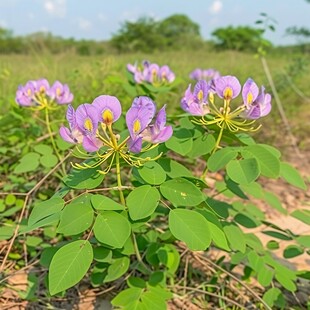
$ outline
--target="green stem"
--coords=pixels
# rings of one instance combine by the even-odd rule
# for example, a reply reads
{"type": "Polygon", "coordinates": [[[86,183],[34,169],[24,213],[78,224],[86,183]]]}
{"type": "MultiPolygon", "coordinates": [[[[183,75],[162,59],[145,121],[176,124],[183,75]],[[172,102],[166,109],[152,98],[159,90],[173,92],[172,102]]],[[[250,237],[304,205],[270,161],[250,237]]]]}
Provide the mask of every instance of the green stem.
{"type": "MultiPolygon", "coordinates": [[[[62,158],[59,152],[58,151],[53,135],[53,131],[52,133],[49,117],[49,115],[48,108],[45,108],[45,119],[48,132],[52,145],[52,146],[57,157],[60,162],[62,161],[62,158]]],[[[65,175],[66,172],[63,164],[61,165],[62,169],[62,171],[65,175]]]]}
{"type": "Polygon", "coordinates": [[[121,173],[120,168],[120,162],[119,153],[120,152],[116,151],[116,155],[115,158],[116,162],[116,166],[117,184],[118,188],[120,197],[120,200],[123,206],[125,206],[125,200],[124,195],[122,191],[121,173]]]}
{"type": "MultiPolygon", "coordinates": [[[[224,126],[221,126],[221,128],[215,145],[211,153],[211,155],[215,153],[215,152],[219,147],[221,139],[223,134],[224,128],[224,126]]],[[[204,180],[207,174],[208,170],[208,166],[207,165],[201,176],[201,179],[204,180]]]]}

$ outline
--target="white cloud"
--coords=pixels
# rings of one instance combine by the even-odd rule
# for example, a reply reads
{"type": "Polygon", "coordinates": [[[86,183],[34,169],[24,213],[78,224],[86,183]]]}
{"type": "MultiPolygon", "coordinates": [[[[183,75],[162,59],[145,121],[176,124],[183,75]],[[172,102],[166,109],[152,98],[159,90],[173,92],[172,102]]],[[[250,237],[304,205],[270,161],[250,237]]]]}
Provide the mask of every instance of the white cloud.
{"type": "Polygon", "coordinates": [[[81,30],[87,31],[91,29],[92,28],[92,24],[89,20],[82,18],[81,17],[78,21],[78,25],[81,30]]]}
{"type": "Polygon", "coordinates": [[[212,14],[218,14],[222,9],[223,5],[221,0],[215,0],[209,8],[209,12],[212,14]]]}
{"type": "Polygon", "coordinates": [[[57,17],[62,18],[66,16],[66,0],[45,0],[44,3],[44,8],[47,12],[49,15],[57,17]]]}

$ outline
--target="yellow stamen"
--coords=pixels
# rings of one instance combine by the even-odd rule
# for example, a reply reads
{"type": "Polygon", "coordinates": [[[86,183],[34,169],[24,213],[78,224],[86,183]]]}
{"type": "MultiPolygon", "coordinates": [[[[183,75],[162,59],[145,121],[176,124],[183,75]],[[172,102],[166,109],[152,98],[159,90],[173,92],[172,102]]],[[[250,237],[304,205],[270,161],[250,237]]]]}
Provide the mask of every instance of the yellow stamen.
{"type": "Polygon", "coordinates": [[[93,130],[93,126],[92,122],[88,117],[84,122],[84,128],[89,131],[92,131],[93,130]]]}
{"type": "Polygon", "coordinates": [[[247,95],[247,103],[250,104],[252,103],[253,99],[253,95],[250,91],[247,95]]]}
{"type": "Polygon", "coordinates": [[[41,93],[45,93],[45,87],[43,86],[41,86],[39,90],[41,93]]]}
{"type": "Polygon", "coordinates": [[[226,100],[232,99],[233,92],[231,88],[230,87],[226,87],[224,91],[224,99],[228,99],[226,100]]]}
{"type": "Polygon", "coordinates": [[[201,101],[202,101],[203,97],[203,92],[204,91],[200,90],[197,95],[198,100],[201,101]]]}
{"type": "Polygon", "coordinates": [[[58,88],[56,90],[56,95],[59,96],[61,95],[61,90],[62,89],[58,88]]]}
{"type": "Polygon", "coordinates": [[[102,116],[104,123],[109,124],[113,123],[113,113],[108,109],[106,109],[102,114],[102,116]]]}
{"type": "Polygon", "coordinates": [[[31,89],[29,88],[27,91],[27,95],[30,96],[32,93],[31,89]]]}
{"type": "Polygon", "coordinates": [[[139,120],[136,120],[133,125],[133,130],[135,133],[139,132],[141,128],[141,124],[139,120]]]}

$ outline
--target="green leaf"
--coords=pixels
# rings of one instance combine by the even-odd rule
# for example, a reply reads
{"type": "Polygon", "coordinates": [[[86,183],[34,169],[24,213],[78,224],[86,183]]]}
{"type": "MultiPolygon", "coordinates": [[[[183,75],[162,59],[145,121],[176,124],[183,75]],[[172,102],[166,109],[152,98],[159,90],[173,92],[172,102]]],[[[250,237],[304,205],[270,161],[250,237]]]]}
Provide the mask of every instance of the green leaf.
{"type": "Polygon", "coordinates": [[[280,173],[281,177],[294,186],[302,189],[306,191],[307,187],[303,179],[298,170],[293,167],[288,163],[284,162],[281,162],[280,167],[280,173]]]}
{"type": "Polygon", "coordinates": [[[169,180],[160,185],[160,191],[163,196],[176,206],[195,206],[199,205],[203,200],[204,202],[204,197],[200,190],[191,182],[181,178],[177,179],[169,180]]]}
{"type": "Polygon", "coordinates": [[[259,177],[260,171],[258,163],[256,159],[254,158],[247,158],[249,159],[237,160],[232,160],[228,163],[226,168],[228,176],[235,182],[239,184],[248,184],[254,181],[259,177]]]}
{"type": "Polygon", "coordinates": [[[215,245],[225,250],[230,251],[230,249],[228,245],[227,239],[222,227],[217,217],[211,212],[206,210],[201,210],[203,211],[198,211],[207,219],[210,232],[212,241],[216,244],[215,245]]]}
{"type": "Polygon", "coordinates": [[[279,232],[275,231],[261,231],[265,234],[275,238],[288,241],[288,240],[292,240],[292,237],[289,236],[279,232]]]}
{"type": "Polygon", "coordinates": [[[306,209],[299,209],[294,211],[293,211],[290,215],[295,218],[299,220],[308,225],[310,225],[310,210],[306,209]]]}
{"type": "Polygon", "coordinates": [[[231,148],[227,147],[219,150],[210,156],[207,162],[207,166],[210,171],[213,172],[217,171],[225,167],[229,162],[237,157],[238,153],[237,151],[231,148]]]}
{"type": "Polygon", "coordinates": [[[224,226],[223,229],[225,233],[231,248],[235,250],[237,250],[243,253],[245,252],[246,248],[246,243],[244,234],[241,229],[238,226],[231,224],[224,226]]]}
{"type": "Polygon", "coordinates": [[[23,173],[33,171],[39,166],[39,160],[40,156],[39,154],[34,152],[30,152],[25,155],[20,159],[20,163],[15,167],[14,172],[15,173],[20,174],[18,173],[23,173]]]}
{"type": "Polygon", "coordinates": [[[183,156],[187,154],[192,148],[193,143],[192,136],[190,131],[184,128],[182,128],[174,131],[173,135],[169,140],[165,142],[166,147],[171,150],[183,156]]]}
{"type": "Polygon", "coordinates": [[[279,249],[279,244],[278,242],[274,240],[271,240],[267,242],[267,248],[271,250],[274,250],[279,249]]]}
{"type": "Polygon", "coordinates": [[[158,185],[162,183],[166,180],[166,174],[164,170],[159,164],[154,161],[150,161],[150,162],[145,163],[142,168],[138,169],[137,170],[138,173],[143,180],[147,183],[153,185],[158,185]]]}
{"type": "Polygon", "coordinates": [[[105,262],[110,263],[112,259],[112,252],[111,250],[106,248],[102,246],[98,246],[100,247],[96,247],[93,249],[94,253],[94,260],[98,261],[99,262],[105,262]]]}
{"type": "Polygon", "coordinates": [[[116,258],[113,262],[108,268],[106,277],[105,277],[103,282],[106,283],[112,281],[113,281],[119,278],[124,274],[126,273],[128,269],[130,264],[130,260],[128,257],[124,256],[125,257],[116,258]]]}
{"type": "Polygon", "coordinates": [[[294,282],[287,274],[283,272],[279,272],[279,270],[276,270],[275,277],[278,282],[286,289],[292,292],[296,291],[297,288],[295,283],[294,282]]]}
{"type": "Polygon", "coordinates": [[[32,210],[30,215],[28,219],[28,225],[31,226],[43,219],[62,210],[64,206],[64,200],[58,197],[54,198],[51,198],[48,200],[35,204],[34,208],[32,210]]]}
{"type": "Polygon", "coordinates": [[[301,247],[294,245],[290,245],[286,247],[283,252],[283,257],[288,259],[291,258],[301,255],[305,252],[304,251],[301,247]]]}
{"type": "Polygon", "coordinates": [[[162,167],[165,171],[167,175],[171,178],[188,177],[193,177],[192,173],[185,167],[181,164],[173,160],[166,158],[162,158],[158,160],[158,162],[162,167]]]}
{"type": "Polygon", "coordinates": [[[127,307],[127,309],[138,310],[138,303],[140,302],[141,294],[142,296],[144,290],[143,288],[139,288],[133,287],[134,288],[129,288],[122,291],[115,297],[113,298],[111,302],[113,306],[123,307],[127,307]]]}
{"type": "Polygon", "coordinates": [[[94,227],[94,234],[97,240],[100,242],[116,248],[122,248],[129,237],[131,232],[131,228],[130,224],[126,218],[120,214],[114,211],[105,211],[98,215],[95,222],[94,227]]]}
{"type": "Polygon", "coordinates": [[[133,190],[128,196],[126,200],[126,205],[128,206],[129,214],[132,220],[137,220],[145,218],[153,214],[158,204],[160,197],[160,195],[157,189],[148,185],[144,185],[133,190]]]}
{"type": "Polygon", "coordinates": [[[280,162],[278,158],[271,152],[264,147],[260,145],[252,145],[245,148],[246,151],[251,153],[254,158],[258,161],[260,168],[261,174],[267,177],[271,178],[275,178],[279,177],[280,173],[280,162]]]}
{"type": "Polygon", "coordinates": [[[40,162],[44,167],[49,168],[53,167],[58,163],[58,159],[55,155],[51,154],[46,154],[40,157],[40,162]]]}
{"type": "Polygon", "coordinates": [[[297,236],[296,240],[299,244],[305,247],[310,248],[310,235],[303,235],[298,237],[297,236]]]}
{"type": "Polygon", "coordinates": [[[76,189],[91,189],[95,188],[100,185],[104,178],[104,175],[99,173],[96,169],[81,169],[83,170],[72,169],[68,176],[63,179],[63,181],[68,187],[76,189]]]}
{"type": "Polygon", "coordinates": [[[34,147],[34,149],[35,151],[40,154],[45,155],[53,154],[53,150],[51,146],[44,144],[39,144],[34,147]]]}
{"type": "Polygon", "coordinates": [[[112,199],[106,196],[98,194],[91,196],[91,201],[92,205],[95,209],[99,211],[102,210],[124,210],[125,208],[124,206],[116,202],[112,199]]]}
{"type": "Polygon", "coordinates": [[[3,223],[0,228],[0,240],[7,240],[11,238],[13,236],[14,232],[16,226],[15,225],[7,224],[3,225],[3,223]]]}
{"type": "Polygon", "coordinates": [[[61,214],[60,221],[59,225],[56,232],[66,235],[64,236],[74,235],[78,234],[87,230],[91,225],[93,221],[94,212],[91,205],[90,200],[90,195],[85,195],[81,196],[74,200],[65,207],[61,214]]]}
{"type": "Polygon", "coordinates": [[[214,136],[210,134],[206,135],[207,134],[203,135],[202,135],[194,140],[193,142],[193,146],[191,150],[187,155],[188,156],[191,158],[193,158],[201,156],[209,153],[213,150],[215,146],[215,141],[216,143],[214,136]]]}
{"type": "Polygon", "coordinates": [[[197,212],[192,210],[182,209],[175,209],[170,211],[169,216],[169,228],[172,234],[178,239],[186,243],[188,247],[192,250],[204,250],[210,245],[211,241],[211,236],[207,221],[204,216],[197,212]]]}
{"type": "Polygon", "coordinates": [[[278,302],[282,299],[283,299],[282,293],[280,289],[275,287],[273,287],[266,291],[263,296],[263,300],[271,307],[272,307],[278,302]]]}
{"type": "Polygon", "coordinates": [[[268,267],[269,266],[264,265],[262,268],[257,271],[258,273],[258,274],[257,278],[259,282],[262,286],[266,287],[270,285],[273,278],[274,274],[273,270],[268,267]]]}
{"type": "Polygon", "coordinates": [[[54,295],[67,289],[73,286],[82,280],[82,279],[87,272],[92,262],[93,258],[93,253],[91,244],[86,240],[77,240],[65,245],[59,249],[53,257],[50,265],[49,274],[49,290],[51,295],[54,295]]]}
{"type": "Polygon", "coordinates": [[[281,203],[278,197],[272,193],[266,191],[264,197],[266,202],[272,207],[281,213],[287,215],[287,210],[283,208],[281,203]]]}

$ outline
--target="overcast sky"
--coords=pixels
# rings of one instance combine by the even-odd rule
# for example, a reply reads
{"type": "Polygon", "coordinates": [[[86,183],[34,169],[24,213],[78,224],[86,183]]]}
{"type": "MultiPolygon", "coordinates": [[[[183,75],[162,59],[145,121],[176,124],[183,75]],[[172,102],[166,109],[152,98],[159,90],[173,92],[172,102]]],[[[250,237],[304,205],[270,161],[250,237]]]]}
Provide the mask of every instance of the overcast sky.
{"type": "Polygon", "coordinates": [[[310,28],[310,3],[304,0],[171,0],[86,0],[0,0],[0,27],[11,29],[15,35],[22,35],[40,31],[48,31],[67,38],[107,40],[117,31],[124,20],[134,21],[143,16],[149,16],[159,20],[175,14],[186,14],[190,19],[199,24],[202,36],[206,39],[210,39],[212,31],[220,27],[246,25],[255,26],[255,21],[260,18],[260,13],[264,12],[277,21],[275,33],[269,32],[264,36],[276,45],[295,44],[297,39],[285,35],[285,29],[291,26],[306,27],[310,28]]]}

